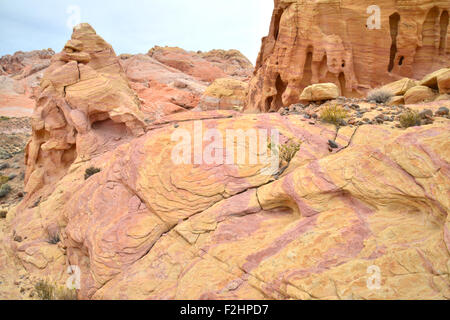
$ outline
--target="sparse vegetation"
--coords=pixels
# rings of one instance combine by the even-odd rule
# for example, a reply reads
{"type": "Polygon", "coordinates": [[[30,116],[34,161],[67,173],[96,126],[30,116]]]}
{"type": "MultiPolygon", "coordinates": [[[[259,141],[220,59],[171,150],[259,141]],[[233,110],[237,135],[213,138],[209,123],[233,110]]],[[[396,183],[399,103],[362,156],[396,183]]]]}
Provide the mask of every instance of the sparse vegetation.
{"type": "Polygon", "coordinates": [[[10,185],[5,183],[6,184],[1,185],[0,188],[0,198],[2,198],[8,195],[12,190],[12,189],[10,185]]]}
{"type": "Polygon", "coordinates": [[[6,121],[10,119],[9,117],[4,116],[0,116],[0,121],[6,121]]]}
{"type": "Polygon", "coordinates": [[[421,121],[420,120],[420,116],[418,112],[413,110],[408,109],[400,115],[400,123],[403,128],[406,128],[418,125],[420,125],[421,121]]]}
{"type": "Polygon", "coordinates": [[[393,93],[387,90],[381,89],[377,89],[372,91],[368,94],[367,99],[368,101],[377,103],[382,104],[389,102],[392,97],[394,96],[393,93]]]}
{"type": "Polygon", "coordinates": [[[45,300],[77,300],[77,294],[76,290],[72,290],[64,287],[55,285],[47,280],[41,280],[35,284],[35,289],[36,293],[40,299],[45,300]]]}
{"type": "Polygon", "coordinates": [[[85,174],[85,180],[86,180],[93,175],[97,174],[97,173],[101,172],[101,169],[93,167],[89,167],[91,168],[86,169],[85,174]]]}
{"type": "Polygon", "coordinates": [[[333,124],[337,126],[339,126],[342,122],[348,115],[348,113],[345,109],[340,106],[336,104],[326,106],[321,110],[320,115],[320,119],[325,122],[333,124]]]}
{"type": "MultiPolygon", "coordinates": [[[[295,155],[300,149],[302,142],[303,141],[290,139],[291,140],[288,140],[286,144],[283,144],[279,146],[278,150],[274,151],[279,153],[280,164],[284,163],[289,164],[292,159],[293,159],[295,155]]],[[[272,150],[272,145],[273,144],[269,143],[268,148],[272,150]]]]}

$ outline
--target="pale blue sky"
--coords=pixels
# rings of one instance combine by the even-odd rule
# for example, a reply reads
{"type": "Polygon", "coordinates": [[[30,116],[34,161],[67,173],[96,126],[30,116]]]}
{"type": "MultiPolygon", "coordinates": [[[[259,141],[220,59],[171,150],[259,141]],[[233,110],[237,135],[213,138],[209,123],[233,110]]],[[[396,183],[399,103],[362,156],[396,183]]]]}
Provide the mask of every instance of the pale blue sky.
{"type": "Polygon", "coordinates": [[[237,49],[243,53],[254,63],[260,48],[261,38],[267,34],[273,7],[273,0],[125,0],[0,0],[0,56],[18,51],[26,51],[49,48],[59,52],[71,35],[71,29],[67,26],[68,22],[76,20],[76,11],[70,11],[71,5],[80,8],[81,22],[89,22],[105,40],[112,44],[117,54],[126,53],[146,53],[152,46],[161,45],[178,46],[188,50],[237,49]]]}

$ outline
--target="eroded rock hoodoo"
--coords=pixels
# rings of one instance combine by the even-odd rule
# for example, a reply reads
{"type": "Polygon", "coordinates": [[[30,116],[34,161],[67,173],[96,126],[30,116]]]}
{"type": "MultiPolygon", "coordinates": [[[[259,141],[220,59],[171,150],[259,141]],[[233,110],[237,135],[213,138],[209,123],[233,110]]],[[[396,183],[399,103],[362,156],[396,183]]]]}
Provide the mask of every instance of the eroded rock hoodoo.
{"type": "Polygon", "coordinates": [[[51,64],[47,69],[41,82],[40,92],[32,119],[33,136],[26,149],[27,170],[25,180],[27,192],[32,193],[44,185],[48,185],[62,177],[74,160],[86,161],[94,154],[104,151],[107,144],[116,139],[123,139],[127,136],[136,136],[143,133],[144,122],[137,96],[130,88],[126,77],[112,47],[99,36],[89,24],[81,24],[74,28],[72,39],[68,41],[62,52],[53,56],[51,64]]]}

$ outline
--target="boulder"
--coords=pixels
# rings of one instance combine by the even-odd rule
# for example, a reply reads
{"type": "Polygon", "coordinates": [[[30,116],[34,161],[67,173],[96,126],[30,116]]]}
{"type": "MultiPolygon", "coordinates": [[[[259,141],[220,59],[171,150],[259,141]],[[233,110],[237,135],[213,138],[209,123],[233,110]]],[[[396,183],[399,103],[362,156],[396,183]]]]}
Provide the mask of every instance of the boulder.
{"type": "Polygon", "coordinates": [[[410,89],[406,92],[404,96],[405,104],[412,104],[431,101],[435,99],[437,95],[436,94],[432,89],[426,86],[417,86],[410,89]]]}
{"type": "Polygon", "coordinates": [[[389,100],[388,105],[392,106],[403,105],[405,104],[404,97],[405,96],[395,96],[393,97],[389,100]]]}
{"type": "Polygon", "coordinates": [[[431,88],[438,89],[438,77],[443,76],[441,75],[447,74],[450,70],[450,68],[444,68],[433,72],[427,75],[420,81],[419,80],[419,85],[424,86],[430,87],[431,88]]]}
{"type": "Polygon", "coordinates": [[[446,72],[442,73],[437,76],[437,80],[439,91],[442,94],[449,94],[450,92],[450,70],[449,68],[446,72]]]}
{"type": "Polygon", "coordinates": [[[318,84],[314,84],[305,88],[299,98],[302,101],[319,101],[336,99],[339,95],[339,87],[333,83],[322,83],[318,84]]]}
{"type": "Polygon", "coordinates": [[[405,94],[408,90],[417,85],[417,81],[407,78],[403,78],[403,79],[393,82],[383,86],[381,89],[389,91],[396,96],[400,96],[405,94]]]}

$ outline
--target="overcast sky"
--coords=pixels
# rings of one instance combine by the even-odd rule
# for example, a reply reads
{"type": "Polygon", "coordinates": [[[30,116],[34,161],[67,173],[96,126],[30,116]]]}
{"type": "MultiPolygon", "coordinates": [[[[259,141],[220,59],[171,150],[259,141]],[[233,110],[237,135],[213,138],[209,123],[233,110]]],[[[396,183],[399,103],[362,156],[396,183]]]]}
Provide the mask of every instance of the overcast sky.
{"type": "Polygon", "coordinates": [[[273,0],[229,0],[223,1],[209,0],[38,0],[0,0],[0,56],[18,51],[26,51],[49,48],[59,52],[70,37],[72,30],[68,27],[79,21],[90,23],[105,40],[112,44],[117,54],[126,53],[146,53],[152,46],[178,46],[188,50],[237,49],[244,53],[254,64],[260,47],[261,38],[267,35],[273,8],[273,0]]]}

